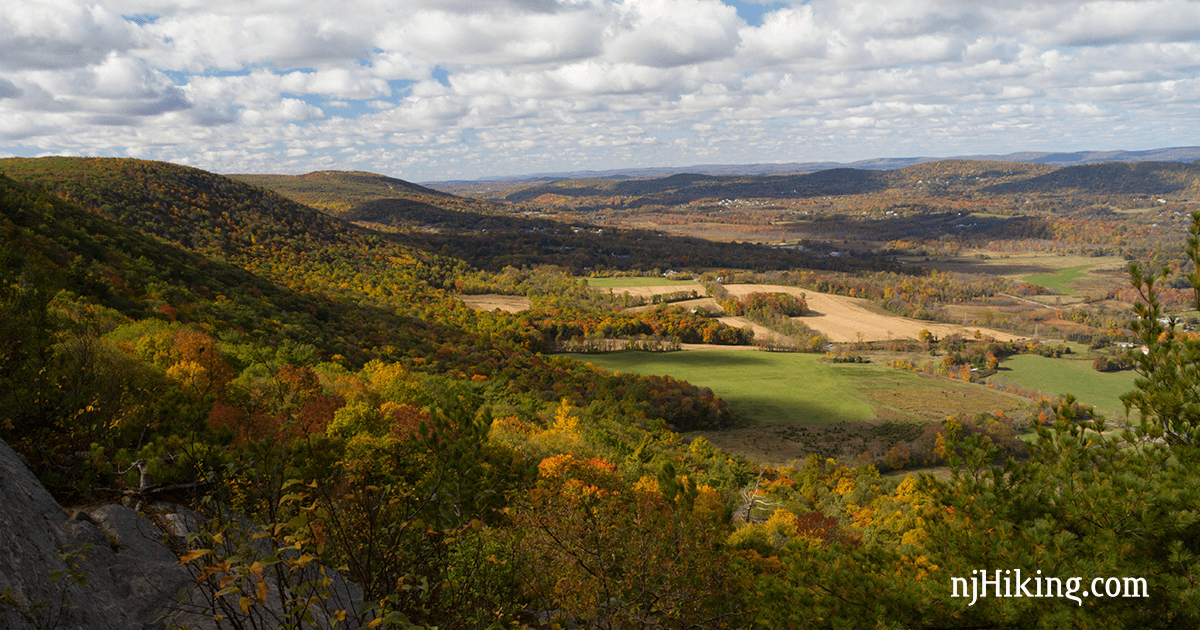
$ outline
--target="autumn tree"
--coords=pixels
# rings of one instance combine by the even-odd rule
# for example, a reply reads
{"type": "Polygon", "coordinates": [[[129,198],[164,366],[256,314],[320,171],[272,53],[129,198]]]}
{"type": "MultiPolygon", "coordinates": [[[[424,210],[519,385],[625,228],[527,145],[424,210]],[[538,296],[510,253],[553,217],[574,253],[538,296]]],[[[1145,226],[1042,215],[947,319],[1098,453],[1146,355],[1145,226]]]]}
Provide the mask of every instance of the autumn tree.
{"type": "Polygon", "coordinates": [[[571,621],[606,628],[714,628],[735,625],[743,614],[731,589],[725,559],[718,548],[717,528],[713,526],[711,503],[697,500],[702,495],[695,482],[677,477],[672,470],[647,484],[627,488],[613,464],[601,458],[579,459],[567,454],[547,458],[540,463],[538,482],[518,508],[515,517],[517,543],[524,551],[521,577],[542,606],[563,611],[571,621]]]}

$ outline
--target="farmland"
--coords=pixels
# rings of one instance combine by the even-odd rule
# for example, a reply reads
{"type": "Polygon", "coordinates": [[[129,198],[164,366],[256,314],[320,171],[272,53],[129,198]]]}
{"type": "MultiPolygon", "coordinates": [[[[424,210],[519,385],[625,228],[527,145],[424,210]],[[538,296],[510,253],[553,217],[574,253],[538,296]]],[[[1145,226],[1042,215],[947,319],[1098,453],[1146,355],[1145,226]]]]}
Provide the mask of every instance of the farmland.
{"type": "Polygon", "coordinates": [[[881,421],[933,421],[957,412],[980,412],[1014,408],[1019,399],[977,385],[930,378],[869,364],[835,364],[820,361],[820,355],[801,353],[783,353],[708,350],[670,353],[627,352],[598,355],[569,355],[614,371],[667,375],[709,388],[726,400],[742,418],[752,423],[825,424],[839,422],[881,421]]]}
{"type": "Polygon", "coordinates": [[[992,380],[1002,379],[1029,389],[1036,390],[1052,396],[1071,393],[1082,403],[1096,407],[1098,411],[1111,418],[1121,418],[1124,414],[1124,406],[1119,396],[1134,389],[1135,373],[1131,371],[1101,373],[1094,370],[1090,360],[1053,359],[1037,356],[1024,355],[1009,358],[1003,364],[1004,370],[995,375],[992,380]]]}
{"type": "Polygon", "coordinates": [[[927,424],[957,413],[974,414],[1016,410],[1023,404],[1022,398],[978,385],[932,378],[869,364],[834,364],[821,361],[817,354],[707,350],[670,353],[627,352],[598,355],[576,355],[572,357],[615,371],[672,376],[709,389],[726,400],[747,426],[725,431],[703,433],[710,441],[758,460],[784,462],[815,452],[830,455],[856,455],[872,442],[887,443],[903,436],[909,438],[927,424]]]}
{"type": "MultiPolygon", "coordinates": [[[[409,188],[407,203],[374,175],[339,176],[339,195],[322,174],[281,187],[323,211],[208,173],[164,162],[56,158],[1,160],[8,241],[0,301],[14,343],[0,343],[0,435],[68,506],[127,498],[155,506],[165,487],[208,517],[237,513],[266,535],[236,550],[218,538],[242,525],[217,520],[184,557],[231,615],[257,613],[264,581],[229,583],[278,558],[342,567],[401,618],[430,627],[516,627],[544,611],[562,611],[561,626],[629,626],[633,618],[604,617],[619,606],[660,627],[1148,627],[1196,627],[1190,607],[1151,617],[1186,598],[1194,566],[1164,561],[1166,553],[1197,554],[1194,526],[1184,516],[1195,504],[1196,424],[1174,404],[1194,405],[1196,337],[1158,333],[1156,306],[1136,336],[1129,308],[1141,298],[1121,274],[1126,260],[1173,270],[1155,283],[1167,311],[1196,326],[1187,271],[1200,262],[1179,240],[1196,167],[1069,169],[957,163],[922,165],[891,174],[844,169],[811,178],[631,180],[588,202],[583,185],[527,193],[521,207],[470,203],[409,188]],[[949,578],[988,564],[1061,567],[1060,575],[1147,575],[1156,605],[1086,606],[1087,618],[1065,619],[1062,602],[990,601],[969,611],[944,597],[949,578]],[[1152,365],[1177,377],[1143,389],[1151,431],[1098,440],[1086,412],[1040,396],[1071,392],[1110,414],[1134,375],[1093,371],[1120,368],[1121,349],[1143,345],[1152,365]],[[788,237],[786,245],[702,242],[588,223],[645,220],[788,237]],[[880,473],[941,465],[942,480],[882,479],[880,473]],[[1042,421],[1053,427],[1032,449],[1019,435],[1042,421]],[[1167,208],[1121,213],[1146,206],[1147,180],[1167,208]],[[776,336],[758,352],[748,331],[722,321],[776,336]],[[689,615],[681,597],[710,606],[688,620],[662,608],[689,615]]],[[[292,563],[275,572],[274,593],[294,592],[292,563]]],[[[354,626],[383,626],[379,615],[354,626]]]]}
{"type": "Polygon", "coordinates": [[[935,335],[944,336],[953,334],[972,335],[978,329],[985,335],[1003,340],[1016,339],[1014,335],[995,330],[936,323],[898,316],[875,305],[868,300],[776,285],[752,285],[741,284],[725,286],[732,295],[743,296],[753,292],[784,292],[805,297],[812,314],[797,319],[834,342],[880,341],[892,339],[916,339],[922,330],[928,330],[935,335]]]}
{"type": "Polygon", "coordinates": [[[517,296],[490,294],[480,294],[478,295],[460,295],[456,297],[469,306],[478,310],[489,310],[499,309],[506,312],[514,313],[526,310],[530,307],[530,299],[524,296],[517,296]]]}
{"type": "Polygon", "coordinates": [[[1084,277],[1091,265],[1081,265],[1081,266],[1066,268],[1050,273],[1035,274],[1027,276],[1023,279],[1026,283],[1041,286],[1063,294],[1076,295],[1076,291],[1069,286],[1084,277]]]}
{"type": "Polygon", "coordinates": [[[678,280],[667,278],[634,276],[636,277],[596,277],[586,278],[588,285],[598,289],[609,288],[617,289],[664,286],[672,287],[683,286],[696,287],[697,283],[693,280],[678,280]]]}

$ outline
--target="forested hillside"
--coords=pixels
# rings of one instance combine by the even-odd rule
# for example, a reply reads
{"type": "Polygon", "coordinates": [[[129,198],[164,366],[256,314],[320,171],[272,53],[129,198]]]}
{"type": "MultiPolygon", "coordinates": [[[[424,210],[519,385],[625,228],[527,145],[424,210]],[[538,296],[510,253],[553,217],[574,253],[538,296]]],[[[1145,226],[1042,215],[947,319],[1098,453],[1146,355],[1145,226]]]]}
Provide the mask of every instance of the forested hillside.
{"type": "MultiPolygon", "coordinates": [[[[299,176],[263,175],[237,175],[239,180],[267,187],[299,203],[308,203],[337,218],[396,234],[404,242],[428,251],[441,253],[483,269],[498,270],[508,266],[558,265],[579,274],[596,270],[645,271],[687,267],[746,267],[758,269],[785,269],[798,267],[846,270],[898,270],[899,266],[872,255],[857,259],[830,259],[826,253],[833,249],[819,246],[818,251],[781,250],[700,238],[665,238],[662,233],[649,230],[593,225],[589,216],[572,213],[563,217],[538,207],[488,202],[439,193],[404,181],[371,174],[320,172],[299,176]]],[[[656,181],[625,182],[640,194],[652,194],[660,184],[656,181]]],[[[679,181],[694,182],[697,176],[667,177],[669,186],[679,181]]],[[[596,180],[605,186],[608,180],[596,180]]]]}
{"type": "Polygon", "coordinates": [[[1157,162],[1153,163],[1121,163],[1113,162],[1067,167],[1021,181],[995,184],[986,188],[984,192],[999,193],[1028,193],[1061,194],[1076,192],[1084,192],[1094,194],[1150,194],[1165,195],[1184,192],[1194,197],[1200,194],[1200,163],[1157,162]]]}
{"type": "MultiPolygon", "coordinates": [[[[660,305],[648,311],[624,311],[628,299],[595,291],[555,266],[502,267],[506,257],[545,255],[548,261],[597,270],[625,246],[638,265],[743,263],[721,274],[746,279],[755,267],[780,270],[769,277],[911,306],[992,297],[1011,283],[915,271],[837,274],[789,269],[807,260],[864,272],[877,264],[832,256],[833,245],[788,250],[715,243],[570,223],[542,224],[439,205],[464,203],[420,190],[422,210],[452,229],[377,231],[330,216],[390,202],[374,175],[327,176],[364,187],[320,198],[327,214],[276,193],[196,169],[138,160],[55,158],[0,160],[0,432],[65,506],[124,500],[158,519],[170,504],[187,505],[207,523],[175,550],[207,598],[218,627],[659,628],[930,628],[1191,627],[1200,623],[1197,461],[1196,337],[1167,324],[1157,300],[1163,280],[1134,274],[1135,287],[1147,298],[1130,332],[1146,350],[1125,357],[1146,377],[1127,401],[1145,420],[1120,429],[1069,399],[1043,403],[1028,456],[1016,459],[1011,421],[996,415],[948,418],[921,434],[950,469],[942,476],[885,477],[865,462],[812,457],[780,466],[753,463],[687,431],[734,428],[740,420],[714,392],[665,376],[614,373],[551,353],[562,341],[625,338],[648,345],[695,342],[746,345],[753,337],[696,309],[660,305]],[[982,570],[1039,575],[1038,596],[956,596],[982,570]],[[367,604],[315,617],[331,582],[299,578],[316,561],[360,586],[367,604]],[[532,308],[520,313],[471,310],[452,295],[466,289],[528,295],[532,308]],[[526,241],[504,241],[537,224],[526,241]]],[[[718,294],[723,275],[695,268],[731,310],[783,317],[812,315],[805,302],[788,294],[753,293],[738,301],[718,294]]],[[[35,622],[54,607],[4,594],[0,602],[35,622]]],[[[968,353],[966,339],[937,342],[923,334],[919,351],[968,353]]],[[[859,185],[857,172],[831,172],[820,186],[859,185]]],[[[908,179],[972,167],[922,165],[908,179]]],[[[1034,166],[1011,169],[1021,178],[1045,174],[1034,166]]],[[[1002,345],[978,339],[978,356],[1002,345]]],[[[704,183],[680,177],[681,190],[704,183]]]]}
{"type": "Polygon", "coordinates": [[[297,176],[281,175],[242,174],[227,176],[232,179],[277,192],[300,203],[336,216],[360,204],[381,199],[408,199],[417,203],[444,202],[458,200],[468,207],[485,208],[488,204],[451,195],[402,180],[366,172],[320,171],[297,176]]]}

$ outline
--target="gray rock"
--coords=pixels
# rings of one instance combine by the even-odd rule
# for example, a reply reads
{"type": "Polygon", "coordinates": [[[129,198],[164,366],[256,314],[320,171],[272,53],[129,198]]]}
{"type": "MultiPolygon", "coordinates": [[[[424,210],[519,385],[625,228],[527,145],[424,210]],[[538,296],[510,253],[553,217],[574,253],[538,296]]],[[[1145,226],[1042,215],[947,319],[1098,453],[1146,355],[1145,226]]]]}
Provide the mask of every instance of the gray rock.
{"type": "MultiPolygon", "coordinates": [[[[200,532],[206,520],[184,507],[158,503],[152,509],[154,520],[122,504],[108,504],[68,513],[49,494],[15,452],[0,439],[0,630],[160,630],[178,627],[206,630],[219,628],[213,617],[214,611],[237,615],[236,595],[214,599],[212,585],[198,586],[193,572],[198,568],[181,564],[173,549],[182,549],[189,533],[200,532]]],[[[269,627],[284,606],[280,588],[298,588],[302,582],[329,582],[320,589],[322,603],[313,611],[315,627],[331,627],[330,619],[338,610],[357,611],[362,601],[361,588],[315,562],[283,572],[291,586],[273,582],[264,606],[252,612],[259,616],[259,627],[269,627]]],[[[255,524],[236,516],[231,522],[225,552],[247,554],[247,562],[274,553],[293,560],[299,556],[295,550],[276,550],[255,524]]]]}
{"type": "Polygon", "coordinates": [[[162,520],[160,524],[173,539],[177,543],[181,544],[186,541],[188,534],[199,532],[205,520],[193,511],[180,505],[161,502],[154,505],[155,510],[162,514],[162,520]]]}
{"type": "Polygon", "coordinates": [[[116,504],[108,504],[95,509],[90,512],[91,517],[116,545],[118,553],[143,560],[177,563],[177,557],[165,544],[163,532],[147,518],[139,514],[131,508],[116,504]]]}
{"type": "Polygon", "coordinates": [[[5,442],[0,441],[0,595],[0,627],[13,630],[34,630],[40,628],[122,630],[162,627],[161,618],[177,609],[178,594],[192,585],[191,577],[163,541],[163,535],[150,520],[125,507],[110,504],[88,512],[76,511],[69,517],[5,442]]]}

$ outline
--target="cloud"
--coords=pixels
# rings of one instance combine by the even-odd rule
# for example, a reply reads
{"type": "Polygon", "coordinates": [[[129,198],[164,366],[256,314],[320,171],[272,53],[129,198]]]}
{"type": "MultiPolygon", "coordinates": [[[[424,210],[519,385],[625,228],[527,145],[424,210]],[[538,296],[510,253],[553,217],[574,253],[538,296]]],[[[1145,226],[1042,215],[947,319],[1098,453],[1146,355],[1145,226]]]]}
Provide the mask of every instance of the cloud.
{"type": "Polygon", "coordinates": [[[1040,11],[1028,10],[1020,12],[1018,24],[1027,26],[1032,40],[1047,45],[1086,46],[1103,46],[1122,43],[1188,41],[1200,38],[1200,4],[1187,0],[1153,0],[1151,1],[1104,1],[1073,4],[1040,11]]]}
{"type": "Polygon", "coordinates": [[[417,12],[406,19],[396,21],[379,30],[373,41],[378,48],[411,56],[438,59],[439,63],[488,65],[539,64],[572,61],[596,55],[601,49],[609,10],[596,10],[586,7],[551,13],[515,13],[501,10],[503,6],[488,5],[490,9],[467,15],[431,10],[417,12]]]}
{"type": "Polygon", "coordinates": [[[28,1],[0,3],[0,70],[53,69],[76,68],[103,60],[113,51],[127,51],[145,45],[149,40],[137,26],[107,11],[99,5],[87,5],[69,0],[28,0],[28,1]]]}
{"type": "Polygon", "coordinates": [[[360,66],[348,68],[336,68],[309,72],[293,71],[280,76],[278,86],[282,92],[301,94],[317,94],[342,99],[350,99],[359,100],[376,98],[391,94],[391,89],[385,79],[371,76],[369,70],[360,66]]]}
{"type": "Polygon", "coordinates": [[[814,15],[813,6],[803,6],[796,8],[786,8],[769,13],[764,17],[762,26],[744,29],[741,33],[742,53],[753,59],[757,59],[762,63],[819,58],[826,56],[828,32],[817,24],[814,15]]]}
{"type": "Polygon", "coordinates": [[[207,69],[238,70],[251,66],[267,64],[283,70],[341,64],[365,56],[369,50],[363,38],[363,24],[335,19],[316,19],[294,14],[249,15],[187,14],[174,17],[164,17],[145,27],[146,32],[158,38],[159,44],[150,52],[160,68],[194,72],[207,69]]]}
{"type": "Polygon", "coordinates": [[[619,5],[619,16],[610,28],[612,34],[606,43],[606,56],[615,61],[655,67],[672,67],[696,64],[728,57],[740,42],[738,28],[741,22],[732,7],[710,0],[630,0],[619,5]]]}
{"type": "Polygon", "coordinates": [[[1200,2],[1193,0],[996,0],[982,4],[950,0],[764,0],[742,14],[721,0],[356,0],[334,6],[298,0],[265,3],[213,0],[41,0],[6,3],[0,14],[0,152],[55,152],[144,156],[239,172],[351,167],[419,179],[633,165],[847,159],[903,154],[943,155],[1028,149],[1137,148],[1200,143],[1200,2]]]}
{"type": "Polygon", "coordinates": [[[6,79],[0,78],[0,99],[6,99],[18,97],[22,95],[23,91],[13,83],[6,79]]]}

